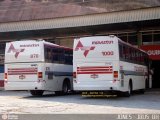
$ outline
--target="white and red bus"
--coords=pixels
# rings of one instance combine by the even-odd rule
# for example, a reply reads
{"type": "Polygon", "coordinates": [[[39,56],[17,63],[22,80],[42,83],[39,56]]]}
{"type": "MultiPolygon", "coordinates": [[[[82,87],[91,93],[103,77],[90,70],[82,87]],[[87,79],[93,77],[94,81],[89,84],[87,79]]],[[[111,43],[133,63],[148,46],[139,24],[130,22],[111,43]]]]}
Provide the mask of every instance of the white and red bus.
{"type": "Polygon", "coordinates": [[[148,79],[148,68],[147,63],[148,55],[143,51],[129,44],[124,42],[115,36],[111,35],[113,36],[101,36],[85,37],[74,39],[73,65],[73,87],[75,91],[119,91],[123,93],[127,96],[131,96],[130,95],[133,90],[140,90],[144,91],[145,87],[145,83],[148,79]]]}
{"type": "Polygon", "coordinates": [[[67,93],[71,90],[73,89],[72,73],[73,69],[72,61],[73,57],[73,50],[69,48],[64,47],[54,44],[41,40],[24,40],[22,41],[18,41],[10,42],[6,43],[5,56],[5,90],[28,90],[30,91],[32,95],[42,95],[44,91],[55,91],[56,94],[62,93],[66,94],[67,93]]]}

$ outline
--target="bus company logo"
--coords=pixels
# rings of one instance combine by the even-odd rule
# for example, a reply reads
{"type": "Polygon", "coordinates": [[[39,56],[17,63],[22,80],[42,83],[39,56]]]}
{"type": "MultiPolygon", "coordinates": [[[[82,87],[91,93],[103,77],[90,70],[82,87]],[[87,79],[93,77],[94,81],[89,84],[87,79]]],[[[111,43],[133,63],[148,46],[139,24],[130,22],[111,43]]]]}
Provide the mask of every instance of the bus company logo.
{"type": "Polygon", "coordinates": [[[79,41],[75,49],[75,51],[78,51],[79,49],[85,52],[82,54],[86,57],[88,55],[89,51],[96,49],[95,48],[95,46],[83,46],[83,44],[79,41]]]}
{"type": "Polygon", "coordinates": [[[7,53],[11,53],[11,52],[15,53],[15,58],[17,58],[20,53],[23,52],[24,52],[25,49],[15,49],[15,48],[12,43],[9,48],[7,53]]]}
{"type": "Polygon", "coordinates": [[[21,80],[25,79],[25,74],[24,76],[23,74],[19,76],[19,79],[23,79],[21,80]]]}
{"type": "Polygon", "coordinates": [[[97,74],[94,74],[90,75],[91,78],[95,79],[99,77],[97,74]]]}

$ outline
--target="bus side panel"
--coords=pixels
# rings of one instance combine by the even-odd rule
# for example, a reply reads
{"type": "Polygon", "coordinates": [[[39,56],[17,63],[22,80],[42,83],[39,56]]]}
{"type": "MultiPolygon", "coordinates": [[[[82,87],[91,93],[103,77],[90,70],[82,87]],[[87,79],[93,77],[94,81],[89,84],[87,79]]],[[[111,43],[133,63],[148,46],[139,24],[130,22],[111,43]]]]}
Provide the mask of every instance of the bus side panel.
{"type": "Polygon", "coordinates": [[[132,90],[145,89],[145,81],[147,78],[146,74],[147,70],[147,68],[145,66],[132,63],[124,62],[125,61],[120,61],[120,67],[121,69],[120,76],[124,75],[122,76],[124,77],[120,77],[121,83],[121,91],[127,91],[128,89],[129,82],[131,79],[132,83],[132,90]]]}
{"type": "Polygon", "coordinates": [[[46,89],[52,91],[61,91],[62,89],[63,83],[65,79],[66,79],[70,80],[71,90],[73,89],[73,85],[72,74],[73,69],[72,65],[56,64],[57,63],[52,64],[54,63],[45,63],[44,70],[45,71],[44,74],[45,74],[44,78],[46,82],[46,89]]]}

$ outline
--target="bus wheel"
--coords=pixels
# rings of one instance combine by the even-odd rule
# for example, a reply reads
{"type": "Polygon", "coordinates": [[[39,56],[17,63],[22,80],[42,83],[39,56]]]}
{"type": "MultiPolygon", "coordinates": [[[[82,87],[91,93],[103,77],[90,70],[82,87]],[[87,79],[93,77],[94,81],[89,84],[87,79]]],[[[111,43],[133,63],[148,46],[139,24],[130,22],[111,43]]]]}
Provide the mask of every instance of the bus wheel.
{"type": "Polygon", "coordinates": [[[69,89],[69,85],[68,81],[64,81],[62,89],[62,93],[65,95],[68,94],[69,89]]]}
{"type": "Polygon", "coordinates": [[[32,90],[30,91],[31,95],[36,96],[42,96],[44,91],[42,90],[32,90]]]}
{"type": "Polygon", "coordinates": [[[125,98],[126,97],[130,97],[132,92],[132,82],[130,80],[128,87],[128,91],[124,93],[125,98]]]}

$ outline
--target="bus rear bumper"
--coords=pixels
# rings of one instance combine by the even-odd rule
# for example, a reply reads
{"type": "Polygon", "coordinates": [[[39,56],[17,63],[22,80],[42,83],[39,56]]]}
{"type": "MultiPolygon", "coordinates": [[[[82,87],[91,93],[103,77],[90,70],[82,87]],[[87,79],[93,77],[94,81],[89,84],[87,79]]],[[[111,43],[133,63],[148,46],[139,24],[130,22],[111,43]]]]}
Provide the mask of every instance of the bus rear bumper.
{"type": "Polygon", "coordinates": [[[84,87],[80,86],[78,87],[74,87],[74,90],[77,91],[118,91],[120,90],[116,87],[110,86],[112,87],[86,87],[82,86],[84,87]]]}
{"type": "Polygon", "coordinates": [[[119,84],[117,83],[111,84],[110,85],[108,81],[105,85],[105,83],[103,84],[80,84],[76,83],[72,86],[74,86],[74,90],[77,91],[97,91],[95,90],[102,91],[119,91],[119,84]]]}
{"type": "Polygon", "coordinates": [[[5,90],[44,90],[44,88],[41,83],[35,82],[22,82],[24,83],[20,82],[5,82],[4,87],[5,90]]]}

